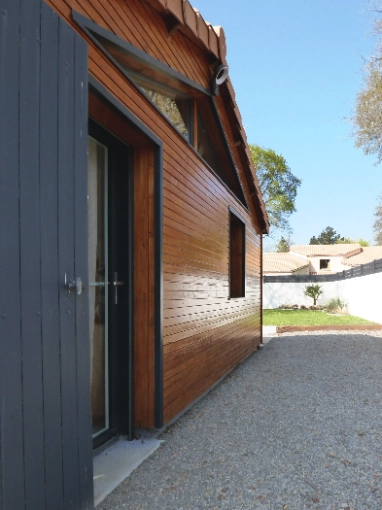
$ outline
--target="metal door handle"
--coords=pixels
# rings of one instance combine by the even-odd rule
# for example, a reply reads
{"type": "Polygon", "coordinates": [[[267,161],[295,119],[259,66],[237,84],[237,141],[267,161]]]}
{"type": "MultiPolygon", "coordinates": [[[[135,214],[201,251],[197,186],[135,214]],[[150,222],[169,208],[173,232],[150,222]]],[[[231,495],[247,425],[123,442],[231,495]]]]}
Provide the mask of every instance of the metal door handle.
{"type": "Polygon", "coordinates": [[[72,290],[75,290],[77,295],[81,295],[83,291],[83,286],[82,281],[80,277],[75,277],[74,281],[70,279],[67,273],[65,273],[65,279],[64,277],[65,282],[65,286],[67,290],[67,295],[69,296],[72,290]]]}
{"type": "Polygon", "coordinates": [[[112,284],[114,287],[114,304],[118,305],[118,286],[123,286],[124,284],[124,282],[118,281],[118,274],[116,271],[114,274],[114,280],[112,283],[112,284]]]}

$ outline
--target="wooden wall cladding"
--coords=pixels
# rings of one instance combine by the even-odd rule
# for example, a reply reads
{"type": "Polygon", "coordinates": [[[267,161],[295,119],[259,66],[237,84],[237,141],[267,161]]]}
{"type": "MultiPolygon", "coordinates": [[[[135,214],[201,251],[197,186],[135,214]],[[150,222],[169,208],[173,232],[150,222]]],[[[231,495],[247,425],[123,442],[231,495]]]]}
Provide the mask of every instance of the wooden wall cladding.
{"type": "Polygon", "coordinates": [[[89,93],[89,114],[92,118],[130,146],[134,155],[134,273],[134,378],[135,426],[153,426],[154,420],[154,323],[154,149],[149,140],[128,125],[124,119],[114,111],[105,106],[98,96],[89,93]]]}
{"type": "Polygon", "coordinates": [[[205,52],[182,33],[176,31],[169,35],[165,22],[158,12],[151,7],[147,2],[140,0],[92,0],[45,0],[49,4],[69,20],[71,8],[147,53],[204,86],[208,88],[213,72],[206,64],[205,52]]]}
{"type": "MultiPolygon", "coordinates": [[[[163,319],[164,383],[164,423],[168,422],[254,350],[261,341],[261,281],[260,277],[261,257],[259,226],[245,180],[244,169],[235,151],[234,155],[250,210],[249,214],[190,148],[181,135],[153,108],[151,104],[86,36],[82,34],[89,44],[89,73],[112,93],[114,97],[162,140],[164,159],[164,220],[163,270],[164,286],[163,319]],[[229,205],[246,220],[246,298],[229,299],[229,205]]],[[[209,71],[201,49],[192,43],[180,33],[166,39],[164,24],[158,14],[143,1],[129,0],[129,16],[125,2],[113,0],[46,0],[59,14],[80,31],[70,18],[72,8],[203,85],[208,87],[209,71]],[[152,20],[150,33],[146,33],[147,19],[152,20]]],[[[153,348],[154,326],[153,315],[146,310],[136,317],[135,327],[141,336],[136,339],[135,380],[136,386],[135,413],[137,426],[154,427],[154,365],[153,348]]],[[[142,283],[150,298],[154,283],[154,274],[149,265],[147,275],[142,274],[142,283]]],[[[148,250],[152,247],[154,232],[148,223],[152,213],[138,221],[146,222],[148,250]]],[[[136,214],[146,210],[146,202],[137,205],[136,214]]],[[[140,167],[144,172],[146,155],[142,151],[140,167]]],[[[229,139],[233,138],[229,126],[225,125],[229,139]]],[[[154,201],[150,191],[149,208],[154,201]]]]}
{"type": "Polygon", "coordinates": [[[213,176],[196,157],[189,157],[188,166],[183,168],[169,160],[165,162],[164,191],[164,305],[163,333],[164,351],[164,421],[168,422],[254,350],[261,341],[260,330],[260,240],[250,216],[213,176]],[[229,206],[233,206],[246,221],[246,298],[229,299],[229,206]]]}

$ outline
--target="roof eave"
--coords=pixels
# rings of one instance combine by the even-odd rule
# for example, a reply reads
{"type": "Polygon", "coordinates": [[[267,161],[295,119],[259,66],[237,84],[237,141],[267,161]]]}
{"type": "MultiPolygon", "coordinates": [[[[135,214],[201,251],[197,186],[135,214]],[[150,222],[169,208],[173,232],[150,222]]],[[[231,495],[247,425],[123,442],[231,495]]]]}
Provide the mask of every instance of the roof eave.
{"type": "MultiPolygon", "coordinates": [[[[226,57],[226,40],[224,31],[222,27],[214,27],[209,23],[205,21],[199,11],[193,8],[188,0],[146,0],[155,8],[163,13],[171,16],[175,21],[176,27],[182,30],[198,44],[207,49],[212,56],[222,63],[227,64],[226,57]]],[[[247,178],[250,189],[250,195],[256,211],[259,220],[260,234],[268,234],[270,229],[269,219],[267,214],[260,187],[252,161],[240,113],[236,103],[234,90],[228,78],[223,85],[226,89],[229,95],[233,113],[236,119],[237,138],[243,149],[247,172],[247,178]]]]}

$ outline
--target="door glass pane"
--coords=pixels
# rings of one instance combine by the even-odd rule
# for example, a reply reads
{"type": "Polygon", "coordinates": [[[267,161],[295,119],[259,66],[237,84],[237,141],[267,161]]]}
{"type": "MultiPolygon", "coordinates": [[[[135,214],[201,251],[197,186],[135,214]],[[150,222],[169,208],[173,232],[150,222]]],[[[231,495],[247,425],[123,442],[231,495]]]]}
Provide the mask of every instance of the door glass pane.
{"type": "Polygon", "coordinates": [[[89,137],[88,148],[88,178],[89,194],[88,198],[89,224],[88,252],[89,256],[89,284],[91,361],[92,422],[93,438],[109,428],[108,375],[108,306],[107,277],[108,273],[107,190],[107,148],[95,140],[89,137]]]}

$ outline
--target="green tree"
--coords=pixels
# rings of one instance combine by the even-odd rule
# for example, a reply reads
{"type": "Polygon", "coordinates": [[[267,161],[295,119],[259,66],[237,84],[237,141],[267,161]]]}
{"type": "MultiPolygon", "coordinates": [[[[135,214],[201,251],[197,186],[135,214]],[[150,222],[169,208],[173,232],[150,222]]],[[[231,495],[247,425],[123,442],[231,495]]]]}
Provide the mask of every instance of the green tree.
{"type": "Polygon", "coordinates": [[[314,305],[316,305],[317,300],[319,296],[323,293],[323,291],[322,287],[318,284],[311,284],[307,286],[306,285],[304,292],[304,294],[308,297],[312,298],[314,302],[314,305]]]}
{"type": "Polygon", "coordinates": [[[352,134],[354,138],[356,147],[362,148],[365,154],[376,154],[378,164],[382,161],[382,111],[381,107],[382,101],[382,24],[381,16],[382,12],[382,0],[377,1],[375,11],[377,14],[374,24],[374,31],[378,38],[377,48],[375,53],[372,57],[368,59],[364,67],[364,86],[358,93],[356,97],[355,108],[355,112],[352,118],[353,130],[352,134]]]}
{"type": "Polygon", "coordinates": [[[370,61],[366,67],[365,87],[357,94],[356,103],[355,114],[353,118],[353,124],[354,128],[353,133],[356,147],[362,148],[365,154],[376,154],[378,163],[382,162],[382,112],[381,108],[382,100],[382,74],[381,63],[379,59],[370,61]]]}
{"type": "Polygon", "coordinates": [[[282,253],[283,252],[289,252],[290,246],[289,241],[287,240],[283,237],[281,237],[281,238],[276,246],[276,252],[282,253]]]}
{"type": "Polygon", "coordinates": [[[310,240],[310,245],[322,245],[337,244],[341,237],[332,227],[328,226],[321,233],[317,238],[314,235],[310,240]]]}
{"type": "Polygon", "coordinates": [[[301,184],[301,180],[293,175],[284,157],[278,154],[273,149],[266,149],[256,145],[249,145],[252,160],[254,164],[268,214],[271,226],[277,229],[288,230],[289,226],[288,218],[292,213],[296,211],[295,202],[298,188],[301,184]]]}
{"type": "Polygon", "coordinates": [[[376,245],[382,245],[382,194],[379,194],[377,201],[378,199],[377,205],[375,209],[374,215],[375,219],[373,226],[374,238],[376,245]]]}
{"type": "Polygon", "coordinates": [[[337,241],[337,244],[360,244],[360,246],[365,247],[366,247],[370,246],[370,243],[366,240],[362,238],[357,239],[359,240],[354,240],[348,237],[342,237],[341,239],[337,241]]]}

